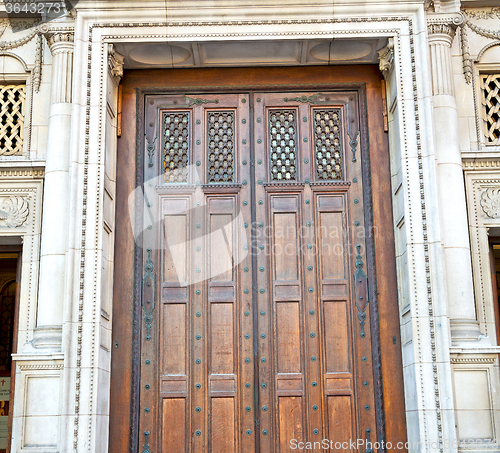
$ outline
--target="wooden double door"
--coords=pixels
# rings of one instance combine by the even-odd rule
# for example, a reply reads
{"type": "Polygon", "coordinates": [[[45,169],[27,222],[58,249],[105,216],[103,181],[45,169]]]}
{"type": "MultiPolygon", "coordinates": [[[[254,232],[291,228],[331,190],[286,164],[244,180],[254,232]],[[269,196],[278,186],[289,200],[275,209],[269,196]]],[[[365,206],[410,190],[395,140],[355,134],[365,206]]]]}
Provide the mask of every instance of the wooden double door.
{"type": "Polygon", "coordinates": [[[144,120],[145,148],[142,202],[137,203],[143,217],[141,234],[136,236],[142,255],[139,388],[139,451],[162,452],[264,452],[305,451],[319,441],[323,451],[370,451],[366,441],[376,442],[376,392],[373,372],[367,270],[367,235],[362,169],[364,152],[358,91],[306,92],[245,92],[238,93],[145,95],[144,120]]]}

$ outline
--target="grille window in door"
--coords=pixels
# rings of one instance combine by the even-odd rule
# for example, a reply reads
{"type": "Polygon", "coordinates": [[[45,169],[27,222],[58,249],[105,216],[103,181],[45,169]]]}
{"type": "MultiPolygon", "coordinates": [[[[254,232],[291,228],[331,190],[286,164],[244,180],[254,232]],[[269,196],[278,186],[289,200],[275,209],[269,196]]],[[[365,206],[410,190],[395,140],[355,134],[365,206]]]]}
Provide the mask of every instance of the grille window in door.
{"type": "Polygon", "coordinates": [[[361,162],[357,92],[333,93],[261,93],[147,96],[145,122],[144,227],[141,239],[143,254],[140,387],[140,452],[272,452],[305,451],[307,442],[333,441],[333,445],[358,439],[375,441],[375,416],[367,287],[361,162]]]}

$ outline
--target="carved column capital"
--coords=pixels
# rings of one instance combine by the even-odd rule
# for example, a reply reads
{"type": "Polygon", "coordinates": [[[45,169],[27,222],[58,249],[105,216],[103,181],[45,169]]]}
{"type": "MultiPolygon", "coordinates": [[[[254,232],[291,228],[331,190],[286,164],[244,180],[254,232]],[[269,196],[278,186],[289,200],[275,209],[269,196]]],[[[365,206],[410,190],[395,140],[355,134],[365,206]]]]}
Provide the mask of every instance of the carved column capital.
{"type": "Polygon", "coordinates": [[[38,32],[46,37],[52,55],[61,52],[73,52],[74,44],[74,26],[67,24],[54,26],[54,24],[43,24],[38,27],[38,32]]]}
{"type": "Polygon", "coordinates": [[[394,65],[394,45],[393,38],[389,38],[387,45],[385,47],[378,51],[379,65],[380,70],[385,78],[387,78],[392,69],[394,65]]]}
{"type": "Polygon", "coordinates": [[[447,35],[452,39],[454,38],[457,26],[451,23],[429,23],[427,24],[428,28],[428,34],[430,35],[443,34],[447,35]]]}
{"type": "Polygon", "coordinates": [[[465,18],[462,12],[444,15],[441,14],[437,15],[430,15],[427,20],[427,26],[429,41],[430,43],[441,40],[451,46],[456,33],[457,27],[463,23],[465,18]]]}
{"type": "Polygon", "coordinates": [[[113,44],[108,44],[108,70],[111,77],[117,85],[118,85],[123,75],[123,71],[124,57],[116,51],[113,44]]]}

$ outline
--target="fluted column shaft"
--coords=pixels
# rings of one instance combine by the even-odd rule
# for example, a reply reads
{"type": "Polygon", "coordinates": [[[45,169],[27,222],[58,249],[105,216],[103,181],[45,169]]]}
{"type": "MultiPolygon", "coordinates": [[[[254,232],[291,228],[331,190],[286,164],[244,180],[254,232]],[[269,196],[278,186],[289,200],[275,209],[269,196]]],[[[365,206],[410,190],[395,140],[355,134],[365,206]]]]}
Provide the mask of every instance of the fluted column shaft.
{"type": "Polygon", "coordinates": [[[72,100],[72,88],[74,37],[73,33],[64,31],[46,35],[52,56],[51,103],[49,113],[48,136],[44,188],[41,240],[40,276],[37,315],[37,326],[33,343],[38,347],[60,348],[63,316],[64,294],[66,271],[66,257],[68,238],[69,196],[69,176],[72,100]]]}
{"type": "Polygon", "coordinates": [[[467,340],[477,340],[480,335],[476,315],[473,287],[470,246],[461,153],[459,143],[459,123],[453,83],[451,48],[457,26],[450,23],[430,23],[428,27],[432,76],[432,85],[434,113],[434,138],[437,167],[437,185],[441,217],[441,229],[443,238],[446,286],[452,338],[455,343],[467,340]]]}

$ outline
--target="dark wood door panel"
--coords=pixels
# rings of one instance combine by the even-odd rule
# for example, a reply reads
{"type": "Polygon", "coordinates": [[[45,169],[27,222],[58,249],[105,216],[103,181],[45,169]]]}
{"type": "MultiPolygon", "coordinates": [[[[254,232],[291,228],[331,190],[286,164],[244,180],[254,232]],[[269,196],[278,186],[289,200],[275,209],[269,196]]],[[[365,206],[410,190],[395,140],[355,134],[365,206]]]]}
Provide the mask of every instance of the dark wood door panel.
{"type": "MultiPolygon", "coordinates": [[[[388,359],[398,358],[397,348],[380,355],[379,341],[387,343],[386,336],[371,332],[375,282],[367,289],[375,269],[370,235],[372,216],[382,223],[379,210],[381,194],[370,198],[369,150],[386,148],[385,136],[374,134],[377,142],[368,141],[363,89],[280,92],[241,90],[237,71],[229,70],[229,82],[238,92],[231,94],[190,92],[144,96],[144,122],[139,118],[147,145],[136,142],[143,155],[144,206],[144,231],[142,236],[139,284],[142,294],[136,296],[135,322],[142,335],[135,349],[139,355],[130,423],[111,424],[111,435],[128,428],[132,434],[129,446],[132,452],[147,445],[151,451],[276,452],[293,451],[291,440],[306,441],[365,439],[371,435],[372,442],[388,434],[393,439],[404,439],[404,427],[391,421],[387,433],[384,429],[382,390],[376,370],[388,359]],[[137,431],[134,427],[134,409],[139,419],[137,431]]],[[[383,284],[384,299],[383,323],[398,341],[396,289],[383,284]]],[[[124,407],[129,387],[113,390],[112,411],[124,407]]],[[[249,81],[265,84],[267,76],[251,69],[249,81]]],[[[124,363],[113,368],[134,375],[132,362],[126,358],[124,363]]],[[[172,85],[191,82],[191,72],[176,71],[188,77],[173,79],[172,85]]],[[[403,407],[396,388],[391,388],[391,400],[403,407]]],[[[117,327],[113,337],[122,339],[127,329],[117,327]]],[[[392,275],[390,266],[378,273],[378,279],[392,275]]],[[[121,314],[115,311],[115,326],[127,312],[126,303],[121,314]]],[[[318,67],[318,74],[328,82],[331,76],[318,67]]],[[[301,71],[292,70],[290,79],[300,80],[301,71]]],[[[140,81],[132,71],[129,86],[140,81]]],[[[372,105],[379,104],[369,88],[372,105]]],[[[392,232],[391,218],[383,219],[392,232]]],[[[131,248],[123,245],[120,254],[131,248]]],[[[380,81],[369,74],[375,85],[380,81]]]]}

